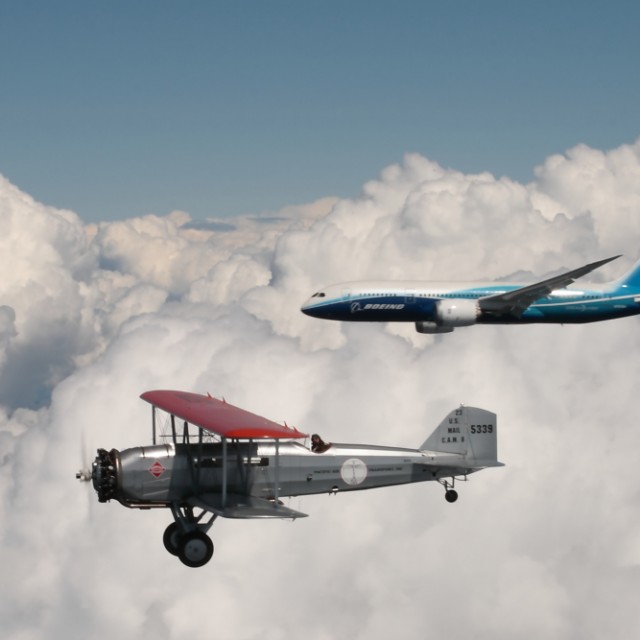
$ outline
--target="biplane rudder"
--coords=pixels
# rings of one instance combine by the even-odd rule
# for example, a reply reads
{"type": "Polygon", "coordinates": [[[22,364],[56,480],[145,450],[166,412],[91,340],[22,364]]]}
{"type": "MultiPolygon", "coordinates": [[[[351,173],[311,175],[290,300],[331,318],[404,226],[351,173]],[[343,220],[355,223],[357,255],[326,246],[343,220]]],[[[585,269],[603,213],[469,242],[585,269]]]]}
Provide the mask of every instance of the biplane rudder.
{"type": "Polygon", "coordinates": [[[461,455],[475,467],[502,466],[497,459],[497,417],[495,413],[479,408],[462,405],[450,412],[422,445],[419,450],[461,455]]]}

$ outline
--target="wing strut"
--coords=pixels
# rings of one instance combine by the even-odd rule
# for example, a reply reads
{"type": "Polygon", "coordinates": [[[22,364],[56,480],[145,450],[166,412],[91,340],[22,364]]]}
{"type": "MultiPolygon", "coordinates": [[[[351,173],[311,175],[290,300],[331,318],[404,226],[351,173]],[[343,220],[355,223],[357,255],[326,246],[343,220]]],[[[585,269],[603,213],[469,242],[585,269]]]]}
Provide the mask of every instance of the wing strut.
{"type": "Polygon", "coordinates": [[[275,462],[274,479],[275,483],[274,492],[274,503],[277,509],[278,504],[279,488],[279,440],[275,439],[275,462]]]}
{"type": "MultiPolygon", "coordinates": [[[[197,493],[200,489],[200,483],[203,454],[203,443],[202,430],[199,430],[198,447],[198,463],[196,467],[196,460],[194,457],[191,446],[185,446],[186,455],[188,460],[193,488],[197,493]]],[[[188,423],[185,421],[183,425],[183,444],[190,445],[190,438],[188,428],[188,423]]]]}
{"type": "Polygon", "coordinates": [[[172,436],[174,444],[174,445],[177,444],[177,437],[175,421],[175,415],[171,413],[171,422],[172,436]]]}
{"type": "Polygon", "coordinates": [[[223,458],[222,467],[222,494],[221,498],[222,502],[222,509],[224,509],[226,505],[227,491],[227,438],[223,436],[221,439],[222,441],[222,460],[223,458]]]}

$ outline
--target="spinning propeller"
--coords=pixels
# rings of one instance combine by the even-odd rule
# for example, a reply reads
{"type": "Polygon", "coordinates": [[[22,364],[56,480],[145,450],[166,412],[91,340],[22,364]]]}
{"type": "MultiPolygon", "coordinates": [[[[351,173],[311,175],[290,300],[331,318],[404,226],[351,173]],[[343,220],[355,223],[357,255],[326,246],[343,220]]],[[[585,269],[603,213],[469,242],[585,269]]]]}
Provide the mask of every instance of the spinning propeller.
{"type": "Polygon", "coordinates": [[[92,480],[92,473],[91,466],[88,462],[87,448],[84,433],[82,431],[80,441],[80,452],[81,466],[80,470],[76,474],[76,478],[82,482],[88,482],[92,480]]]}

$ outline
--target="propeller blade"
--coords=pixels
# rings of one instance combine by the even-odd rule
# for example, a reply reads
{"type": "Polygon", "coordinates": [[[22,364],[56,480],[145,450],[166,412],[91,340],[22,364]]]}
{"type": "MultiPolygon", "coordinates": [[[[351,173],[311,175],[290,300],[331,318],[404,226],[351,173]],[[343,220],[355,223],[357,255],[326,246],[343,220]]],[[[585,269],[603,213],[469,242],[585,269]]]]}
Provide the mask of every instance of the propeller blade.
{"type": "Polygon", "coordinates": [[[80,434],[80,448],[81,468],[76,474],[76,479],[77,479],[83,482],[88,482],[92,480],[92,475],[91,466],[88,461],[87,449],[84,430],[82,430],[80,434]]]}

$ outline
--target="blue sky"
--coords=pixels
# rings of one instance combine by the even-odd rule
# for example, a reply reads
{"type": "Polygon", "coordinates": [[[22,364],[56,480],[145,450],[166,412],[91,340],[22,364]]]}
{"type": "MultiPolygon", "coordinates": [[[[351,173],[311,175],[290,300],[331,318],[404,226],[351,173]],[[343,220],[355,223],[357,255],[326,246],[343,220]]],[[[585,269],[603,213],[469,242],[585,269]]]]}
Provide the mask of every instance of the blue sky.
{"type": "Polygon", "coordinates": [[[418,152],[443,165],[467,172],[488,171],[524,182],[533,180],[533,169],[548,156],[580,143],[604,149],[635,141],[640,134],[640,85],[638,81],[640,5],[634,2],[479,2],[275,1],[220,2],[112,1],[106,2],[14,0],[0,4],[0,173],[39,201],[76,211],[86,221],[109,220],[182,209],[197,219],[263,212],[324,197],[357,195],[363,183],[409,152],[418,152]]]}

